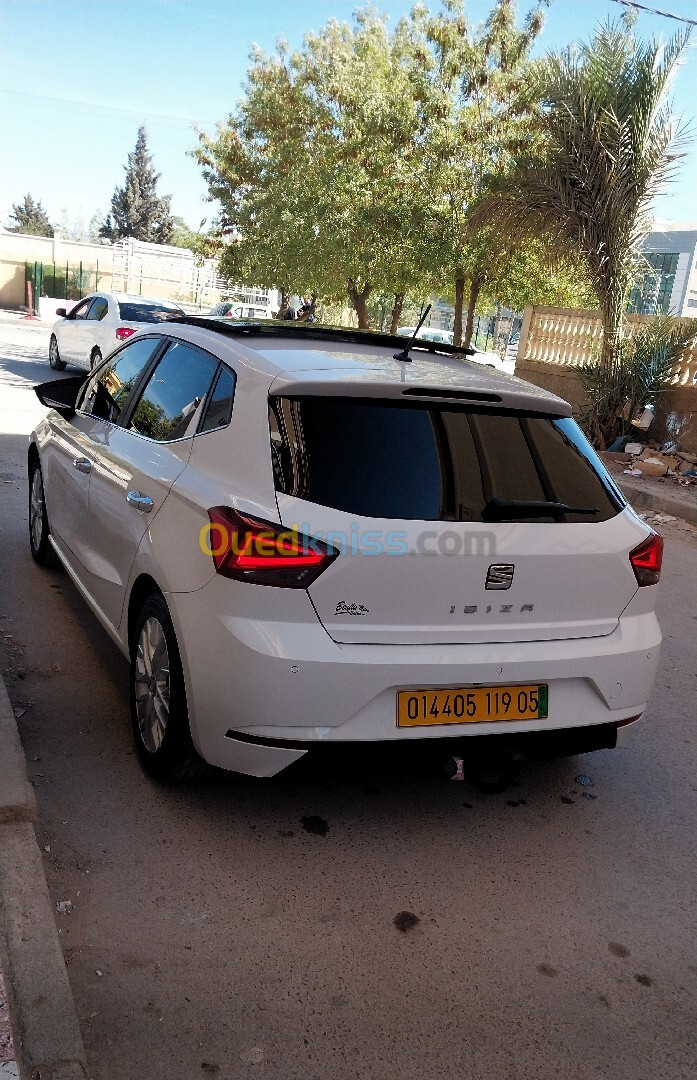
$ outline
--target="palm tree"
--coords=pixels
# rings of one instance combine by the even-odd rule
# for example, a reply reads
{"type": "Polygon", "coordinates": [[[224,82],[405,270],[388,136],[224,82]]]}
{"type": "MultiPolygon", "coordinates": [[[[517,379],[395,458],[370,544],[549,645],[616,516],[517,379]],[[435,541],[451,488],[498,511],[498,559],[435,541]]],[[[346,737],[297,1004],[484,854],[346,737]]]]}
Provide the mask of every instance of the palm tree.
{"type": "Polygon", "coordinates": [[[540,150],[518,158],[511,170],[494,185],[471,218],[475,227],[494,221],[519,235],[547,233],[560,253],[578,252],[586,264],[599,301],[604,327],[601,361],[607,364],[620,355],[624,326],[624,311],[629,290],[642,262],[642,243],[651,227],[650,205],[674,171],[681,139],[667,96],[690,31],[677,33],[666,45],[656,40],[638,42],[626,18],[600,26],[593,41],[549,57],[540,69],[542,105],[540,150]]]}

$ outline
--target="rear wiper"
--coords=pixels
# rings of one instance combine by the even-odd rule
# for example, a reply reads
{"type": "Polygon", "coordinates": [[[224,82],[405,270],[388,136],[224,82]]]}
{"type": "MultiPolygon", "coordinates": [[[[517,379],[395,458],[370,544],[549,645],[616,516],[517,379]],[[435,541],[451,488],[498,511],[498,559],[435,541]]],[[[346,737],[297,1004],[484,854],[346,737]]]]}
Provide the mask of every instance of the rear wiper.
{"type": "Polygon", "coordinates": [[[514,518],[528,518],[552,516],[556,514],[579,514],[593,516],[598,513],[598,507],[575,507],[563,502],[527,500],[509,500],[496,497],[489,500],[483,510],[481,516],[483,520],[488,521],[502,520],[514,518]]]}

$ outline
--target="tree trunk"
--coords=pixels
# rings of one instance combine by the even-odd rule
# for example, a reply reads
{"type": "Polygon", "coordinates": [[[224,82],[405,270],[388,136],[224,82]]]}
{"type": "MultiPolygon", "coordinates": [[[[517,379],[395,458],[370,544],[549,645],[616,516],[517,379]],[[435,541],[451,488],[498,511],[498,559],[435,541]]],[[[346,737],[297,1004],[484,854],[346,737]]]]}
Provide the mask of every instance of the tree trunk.
{"type": "Polygon", "coordinates": [[[394,299],[394,303],[392,308],[390,328],[390,334],[394,335],[397,331],[401,317],[405,297],[403,293],[396,293],[394,299]]]}
{"type": "Polygon", "coordinates": [[[465,279],[459,276],[455,281],[455,308],[453,332],[453,344],[457,346],[462,346],[463,328],[463,310],[465,279]]]}
{"type": "MultiPolygon", "coordinates": [[[[615,278],[611,283],[601,305],[603,328],[603,335],[600,358],[601,364],[607,367],[617,363],[621,356],[624,333],[624,311],[626,290],[621,282],[615,278]]],[[[625,400],[607,401],[606,415],[598,418],[598,428],[594,442],[598,449],[605,450],[624,429],[622,412],[626,404],[625,400]]]]}
{"type": "Polygon", "coordinates": [[[480,277],[474,276],[470,284],[466,324],[463,343],[465,348],[469,347],[472,339],[474,318],[478,297],[482,283],[480,277]]]}
{"type": "Polygon", "coordinates": [[[370,283],[366,283],[361,291],[359,288],[355,279],[349,278],[347,284],[349,298],[358,318],[358,325],[360,329],[370,329],[370,323],[367,308],[367,301],[372,291],[372,287],[370,283]]]}
{"type": "Polygon", "coordinates": [[[611,363],[619,357],[623,336],[625,289],[616,281],[610,288],[601,306],[603,329],[603,336],[601,352],[601,363],[606,364],[611,363]]]}
{"type": "Polygon", "coordinates": [[[290,294],[281,291],[281,303],[278,311],[275,317],[278,320],[283,320],[287,311],[288,311],[289,305],[290,294]]]}

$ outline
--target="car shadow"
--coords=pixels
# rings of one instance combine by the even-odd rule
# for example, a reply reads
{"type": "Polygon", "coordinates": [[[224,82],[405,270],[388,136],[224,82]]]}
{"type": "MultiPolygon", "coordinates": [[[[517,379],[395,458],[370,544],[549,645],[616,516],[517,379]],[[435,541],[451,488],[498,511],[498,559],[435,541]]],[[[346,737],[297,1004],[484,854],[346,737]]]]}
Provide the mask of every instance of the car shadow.
{"type": "Polygon", "coordinates": [[[44,360],[37,355],[37,350],[23,346],[3,343],[0,349],[3,358],[2,369],[2,386],[26,389],[27,384],[34,385],[65,377],[80,369],[73,369],[69,364],[63,372],[54,371],[49,365],[47,356],[44,360]]]}

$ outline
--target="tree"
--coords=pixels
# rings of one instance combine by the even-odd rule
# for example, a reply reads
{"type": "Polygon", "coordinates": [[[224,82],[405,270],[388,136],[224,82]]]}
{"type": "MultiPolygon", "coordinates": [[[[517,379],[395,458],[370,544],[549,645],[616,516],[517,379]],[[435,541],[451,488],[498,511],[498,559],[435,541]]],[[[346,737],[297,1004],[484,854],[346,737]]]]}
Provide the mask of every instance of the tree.
{"type": "Polygon", "coordinates": [[[172,217],[173,231],[169,242],[174,246],[188,249],[196,253],[200,253],[205,245],[205,236],[200,231],[205,223],[205,219],[201,221],[198,231],[193,230],[185,223],[184,219],[178,216],[172,217]]]}
{"type": "Polygon", "coordinates": [[[632,333],[623,338],[619,351],[604,363],[598,356],[589,364],[576,367],[576,372],[586,393],[587,401],[581,415],[583,425],[594,445],[603,450],[617,438],[632,431],[631,419],[659,394],[667,389],[680,368],[684,352],[697,339],[697,319],[683,319],[670,315],[661,314],[634,328],[632,333]]]}
{"type": "MultiPolygon", "coordinates": [[[[291,291],[316,294],[333,303],[348,297],[362,327],[386,323],[385,298],[391,296],[390,329],[397,329],[405,301],[455,293],[455,342],[469,344],[477,300],[499,283],[506,292],[505,267],[519,256],[520,243],[491,223],[474,234],[467,231],[468,217],[492,179],[507,168],[514,154],[536,137],[539,105],[532,92],[530,51],[542,25],[542,7],[535,7],[518,29],[514,0],[497,0],[484,27],[472,27],[465,17],[463,0],[447,0],[437,17],[419,5],[391,31],[371,8],[357,12],[353,27],[331,20],[321,32],[306,36],[302,50],[291,53],[282,42],[273,57],[254,50],[244,96],[236,112],[210,138],[202,133],[195,153],[212,197],[222,203],[218,232],[229,239],[221,253],[221,272],[239,280],[282,289],[281,314],[291,291]]],[[[536,255],[548,261],[548,251],[528,242],[526,266],[531,272],[536,255]]],[[[549,267],[540,264],[529,279],[544,278],[549,267]]]]}
{"type": "Polygon", "coordinates": [[[473,27],[465,16],[464,0],[444,0],[443,11],[425,20],[424,31],[430,49],[422,54],[424,95],[429,123],[421,148],[421,167],[431,193],[426,229],[431,259],[438,272],[440,288],[454,297],[454,342],[469,345],[479,293],[498,275],[516,246],[491,220],[476,230],[468,230],[469,215],[495,177],[504,171],[517,150],[535,137],[539,104],[532,90],[530,51],[543,26],[544,0],[527,14],[522,29],[517,26],[515,0],[497,0],[483,26],[473,27]]]}
{"type": "Polygon", "coordinates": [[[470,229],[495,221],[515,235],[547,235],[559,253],[579,252],[598,298],[603,322],[601,363],[619,362],[624,334],[624,312],[631,284],[643,262],[642,243],[651,226],[650,207],[656,196],[673,173],[678,156],[675,123],[666,97],[689,33],[679,33],[665,45],[654,40],[644,43],[635,38],[626,19],[602,25],[591,42],[549,58],[540,76],[540,92],[545,105],[539,120],[544,142],[531,152],[518,155],[507,174],[493,183],[491,191],[471,217],[470,229]]]}
{"type": "Polygon", "coordinates": [[[100,210],[96,210],[88,222],[86,231],[87,235],[87,242],[95,244],[108,244],[109,240],[101,235],[101,229],[104,218],[104,213],[100,210]]]}
{"type": "Polygon", "coordinates": [[[419,228],[414,226],[411,196],[415,189],[403,165],[417,129],[415,110],[418,104],[409,84],[409,65],[404,61],[411,44],[403,22],[391,38],[383,20],[368,11],[357,14],[355,29],[332,20],[321,33],[307,36],[303,51],[289,54],[282,42],[273,58],[255,50],[243,99],[236,114],[211,137],[201,135],[196,155],[212,196],[222,204],[219,230],[234,239],[222,250],[221,269],[230,276],[280,289],[284,297],[296,290],[334,300],[347,295],[363,328],[369,325],[369,298],[375,289],[394,294],[391,323],[398,321],[401,304],[409,287],[423,291],[422,245],[419,228]]]}
{"type": "Polygon", "coordinates": [[[134,151],[128,155],[128,163],[124,167],[126,174],[124,186],[115,188],[111,203],[111,209],[100,230],[100,235],[112,242],[127,237],[148,242],[164,244],[170,243],[174,227],[170,206],[171,196],[158,197],[156,190],[160,174],[156,173],[152,164],[152,155],[148,152],[146,130],[140,126],[134,151]]]}
{"type": "Polygon", "coordinates": [[[13,204],[10,218],[15,220],[15,224],[7,226],[8,231],[41,236],[50,237],[54,236],[54,229],[40,201],[35,202],[31,194],[27,193],[22,204],[13,204]]]}
{"type": "Polygon", "coordinates": [[[527,305],[540,304],[563,307],[592,307],[597,301],[583,263],[572,251],[562,258],[546,238],[525,238],[505,249],[499,241],[498,257],[493,257],[496,247],[495,240],[480,233],[475,239],[473,253],[481,252],[481,257],[470,285],[466,324],[463,336],[464,344],[470,344],[476,308],[490,309],[494,303],[515,311],[522,311],[527,305]],[[483,239],[482,246],[476,244],[483,239]]]}
{"type": "Polygon", "coordinates": [[[62,212],[60,221],[55,228],[55,234],[61,238],[73,241],[82,242],[88,242],[88,232],[81,209],[75,217],[71,218],[66,207],[62,212]]]}

